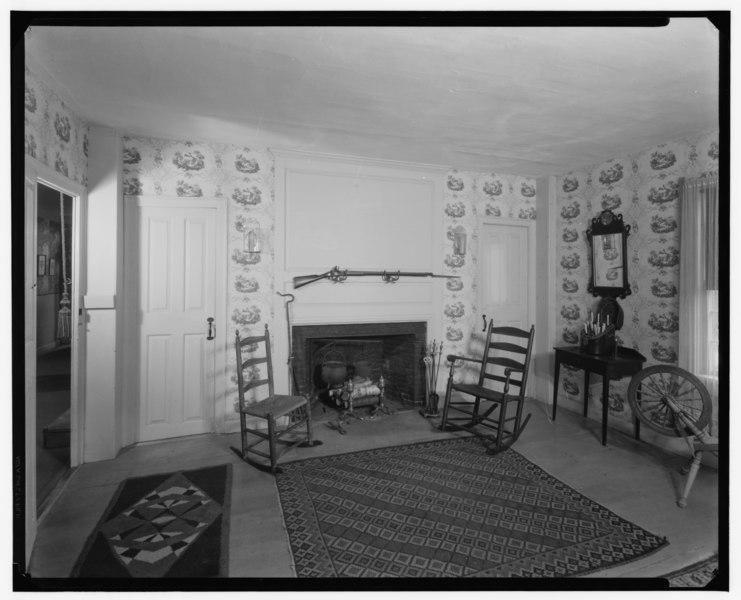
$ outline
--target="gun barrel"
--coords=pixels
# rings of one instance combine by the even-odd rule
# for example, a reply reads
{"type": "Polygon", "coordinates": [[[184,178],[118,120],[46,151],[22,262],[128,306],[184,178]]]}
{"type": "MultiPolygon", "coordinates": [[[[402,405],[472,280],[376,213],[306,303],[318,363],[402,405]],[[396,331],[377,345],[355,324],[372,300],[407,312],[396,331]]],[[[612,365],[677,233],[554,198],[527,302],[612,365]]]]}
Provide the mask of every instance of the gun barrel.
{"type": "Polygon", "coordinates": [[[416,272],[394,271],[353,271],[347,270],[342,272],[349,277],[364,276],[377,276],[381,277],[386,276],[415,277],[455,278],[461,277],[459,275],[437,274],[430,272],[416,272]]]}

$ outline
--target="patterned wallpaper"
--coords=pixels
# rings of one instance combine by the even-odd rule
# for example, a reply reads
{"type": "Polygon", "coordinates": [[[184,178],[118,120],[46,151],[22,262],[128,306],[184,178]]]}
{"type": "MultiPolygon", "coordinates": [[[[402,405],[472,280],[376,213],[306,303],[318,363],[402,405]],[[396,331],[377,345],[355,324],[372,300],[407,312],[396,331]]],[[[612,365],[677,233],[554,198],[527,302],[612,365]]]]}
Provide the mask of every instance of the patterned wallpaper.
{"type": "MultiPolygon", "coordinates": [[[[663,144],[643,152],[621,156],[561,175],[557,184],[557,246],[556,267],[558,286],[557,343],[577,344],[580,325],[599,300],[586,293],[589,271],[586,232],[590,220],[606,207],[622,215],[632,229],[628,241],[629,278],[632,294],[619,302],[625,313],[624,327],[618,334],[619,343],[644,353],[650,364],[676,364],[678,336],[679,186],[681,177],[695,177],[718,169],[718,131],[700,137],[663,144]]],[[[273,298],[274,160],[270,151],[216,143],[199,143],[124,137],[123,172],[125,195],[206,196],[228,197],[229,251],[228,286],[229,337],[235,330],[258,331],[273,320],[273,298]],[[251,224],[258,224],[262,233],[263,252],[252,255],[243,251],[244,230],[251,224]]],[[[452,170],[447,173],[444,201],[445,272],[460,275],[460,279],[447,280],[442,310],[444,353],[467,354],[471,333],[478,330],[480,317],[476,302],[478,238],[477,221],[479,216],[535,220],[535,179],[452,170]],[[464,231],[469,239],[466,256],[453,255],[453,232],[464,231]]],[[[88,127],[48,85],[26,68],[25,79],[25,153],[82,185],[87,185],[88,127]]],[[[559,402],[581,403],[583,376],[564,367],[559,402]]],[[[610,413],[629,423],[631,416],[625,395],[628,379],[611,385],[610,413]]],[[[590,403],[599,404],[599,382],[590,392],[590,403]]],[[[233,360],[228,352],[228,368],[233,372],[233,360]]]]}
{"type": "MultiPolygon", "coordinates": [[[[227,341],[232,342],[236,328],[244,335],[261,333],[266,321],[272,329],[273,311],[273,251],[272,244],[274,224],[274,159],[269,151],[224,144],[186,142],[127,137],[123,139],[123,193],[128,196],[223,197],[227,199],[228,226],[228,297],[227,314],[229,318],[227,341]],[[247,230],[259,225],[262,248],[260,253],[244,252],[244,237],[247,230]]],[[[227,351],[227,372],[231,373],[231,388],[227,387],[227,397],[236,398],[236,372],[233,352],[227,351]]]]}
{"type": "MultiPolygon", "coordinates": [[[[470,355],[471,333],[481,329],[480,312],[476,304],[477,296],[478,218],[485,217],[534,220],[536,216],[536,183],[534,179],[500,174],[489,174],[452,170],[447,173],[444,200],[444,222],[446,237],[444,264],[446,273],[459,275],[460,279],[447,279],[444,296],[443,319],[444,345],[443,356],[449,354],[470,355]],[[467,250],[465,256],[455,255],[453,251],[453,238],[456,231],[467,233],[467,250]]],[[[473,380],[477,373],[466,363],[460,375],[462,379],[473,380]]],[[[441,386],[448,378],[440,376],[441,386]]]]}
{"type": "Polygon", "coordinates": [[[24,121],[25,153],[72,180],[84,186],[87,184],[88,124],[75,115],[52,89],[28,69],[25,69],[25,114],[24,121]]]}
{"type": "MultiPolygon", "coordinates": [[[[605,208],[621,215],[631,228],[628,238],[628,278],[632,294],[618,301],[624,312],[624,325],[617,335],[619,344],[638,350],[647,358],[646,366],[657,364],[676,365],[678,340],[679,230],[679,200],[681,177],[693,178],[718,169],[718,132],[714,131],[697,138],[663,144],[639,153],[620,156],[608,161],[564,174],[557,179],[557,248],[556,265],[557,297],[557,343],[578,344],[578,332],[590,310],[595,310],[600,299],[587,292],[590,267],[586,231],[592,220],[605,208]]],[[[560,380],[559,401],[582,403],[583,373],[564,366],[560,380]]],[[[626,394],[629,378],[611,383],[609,403],[610,414],[625,422],[631,422],[632,416],[626,394]]],[[[590,405],[600,406],[601,384],[596,376],[596,383],[590,387],[590,405]]]]}
{"type": "MultiPolygon", "coordinates": [[[[586,231],[592,218],[605,208],[621,214],[631,227],[628,245],[630,295],[619,302],[625,313],[624,326],[618,334],[618,343],[638,350],[647,357],[647,364],[676,364],[678,339],[679,215],[678,197],[681,177],[695,177],[718,170],[719,136],[717,130],[698,137],[672,142],[565,173],[557,178],[557,261],[557,343],[578,344],[578,331],[587,314],[600,301],[586,292],[590,272],[586,231]]],[[[273,323],[274,158],[269,150],[215,143],[200,143],[129,137],[123,139],[123,183],[125,195],[204,196],[228,198],[228,339],[232,339],[235,329],[254,333],[273,323]],[[245,229],[256,224],[261,228],[263,251],[258,255],[243,251],[245,229]]],[[[469,354],[472,333],[480,329],[477,295],[478,216],[535,220],[536,180],[515,176],[452,170],[447,173],[444,194],[444,272],[461,276],[447,281],[442,305],[444,354],[469,354]],[[453,235],[457,230],[468,234],[466,256],[453,254],[453,235]]],[[[77,116],[52,87],[27,68],[25,72],[25,153],[79,184],[87,187],[89,125],[77,116]]],[[[629,428],[632,418],[626,396],[628,378],[611,383],[609,403],[611,422],[629,428]]],[[[563,366],[558,401],[580,410],[583,381],[582,373],[563,366]]],[[[589,393],[593,416],[600,403],[601,386],[598,378],[589,393]]],[[[227,372],[235,373],[233,352],[227,352],[227,372]]],[[[226,397],[236,398],[236,383],[233,375],[226,397]]],[[[474,371],[465,371],[463,379],[474,378],[474,371]]],[[[717,409],[713,419],[717,428],[717,409]]]]}
{"type": "MultiPolygon", "coordinates": [[[[149,195],[192,197],[205,196],[228,198],[229,254],[228,284],[229,288],[228,313],[230,319],[227,339],[231,339],[236,328],[249,333],[261,332],[265,322],[273,328],[273,290],[274,160],[270,151],[212,143],[185,142],[128,137],[123,139],[123,193],[130,196],[149,195]],[[252,255],[243,251],[243,232],[248,223],[259,223],[264,247],[260,254],[252,255]]],[[[446,280],[443,311],[445,353],[466,351],[471,332],[477,327],[476,287],[477,215],[511,218],[535,219],[535,180],[495,174],[483,174],[453,170],[447,173],[444,206],[447,241],[444,261],[446,273],[461,275],[460,279],[446,280]],[[462,257],[453,254],[453,232],[460,227],[468,234],[468,252],[462,257]]],[[[227,370],[235,373],[233,354],[227,353],[227,370]]],[[[228,395],[236,394],[236,382],[232,379],[228,395]]]]}

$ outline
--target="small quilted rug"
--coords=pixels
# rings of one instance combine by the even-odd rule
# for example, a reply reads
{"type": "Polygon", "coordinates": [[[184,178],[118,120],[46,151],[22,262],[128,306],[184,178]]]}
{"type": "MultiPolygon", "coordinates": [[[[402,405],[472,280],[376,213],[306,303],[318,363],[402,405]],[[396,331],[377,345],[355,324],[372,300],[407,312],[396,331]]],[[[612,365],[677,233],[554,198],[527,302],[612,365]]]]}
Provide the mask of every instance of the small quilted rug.
{"type": "Polygon", "coordinates": [[[228,558],[229,504],[231,481],[231,465],[226,464],[214,467],[128,479],[121,484],[95,530],[88,540],[85,547],[72,572],[72,577],[96,578],[214,577],[227,575],[228,558]]]}
{"type": "Polygon", "coordinates": [[[666,545],[667,541],[627,521],[569,487],[511,449],[490,456],[476,437],[406,445],[284,463],[282,472],[276,479],[297,577],[451,577],[532,578],[572,577],[590,573],[646,557],[666,545]]]}

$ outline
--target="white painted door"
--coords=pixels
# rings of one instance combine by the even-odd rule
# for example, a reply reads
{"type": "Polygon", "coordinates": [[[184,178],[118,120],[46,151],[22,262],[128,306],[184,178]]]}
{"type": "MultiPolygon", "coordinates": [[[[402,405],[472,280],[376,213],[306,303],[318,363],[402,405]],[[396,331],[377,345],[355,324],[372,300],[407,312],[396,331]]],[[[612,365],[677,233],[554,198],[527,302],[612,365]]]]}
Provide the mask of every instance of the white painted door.
{"type": "Polygon", "coordinates": [[[225,269],[224,233],[220,226],[221,214],[216,206],[198,206],[198,199],[189,198],[184,201],[169,202],[143,199],[138,200],[138,311],[141,318],[139,336],[139,441],[145,441],[210,432],[215,428],[217,373],[223,373],[223,352],[217,352],[224,339],[224,306],[225,290],[223,277],[219,276],[225,269]]]}
{"type": "MultiPolygon", "coordinates": [[[[534,241],[532,225],[528,221],[518,222],[507,221],[497,222],[482,222],[480,238],[480,310],[487,320],[494,319],[494,326],[514,326],[528,331],[532,325],[531,316],[535,312],[531,310],[534,300],[534,283],[531,278],[531,259],[534,255],[531,245],[534,241]]],[[[483,328],[483,318],[481,322],[483,328]]]]}

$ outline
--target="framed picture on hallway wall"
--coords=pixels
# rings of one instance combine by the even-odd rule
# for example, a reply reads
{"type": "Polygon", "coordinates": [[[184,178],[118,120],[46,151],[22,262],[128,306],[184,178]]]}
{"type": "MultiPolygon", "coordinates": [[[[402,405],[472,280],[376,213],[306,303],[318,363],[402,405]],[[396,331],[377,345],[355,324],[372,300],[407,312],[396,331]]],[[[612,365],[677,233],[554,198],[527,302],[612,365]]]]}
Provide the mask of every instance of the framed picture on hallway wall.
{"type": "Polygon", "coordinates": [[[46,269],[47,259],[46,255],[38,255],[37,260],[37,276],[42,276],[46,275],[46,269]]]}
{"type": "Polygon", "coordinates": [[[57,272],[56,264],[56,260],[52,257],[49,261],[48,267],[49,275],[52,277],[56,276],[57,272]]]}

